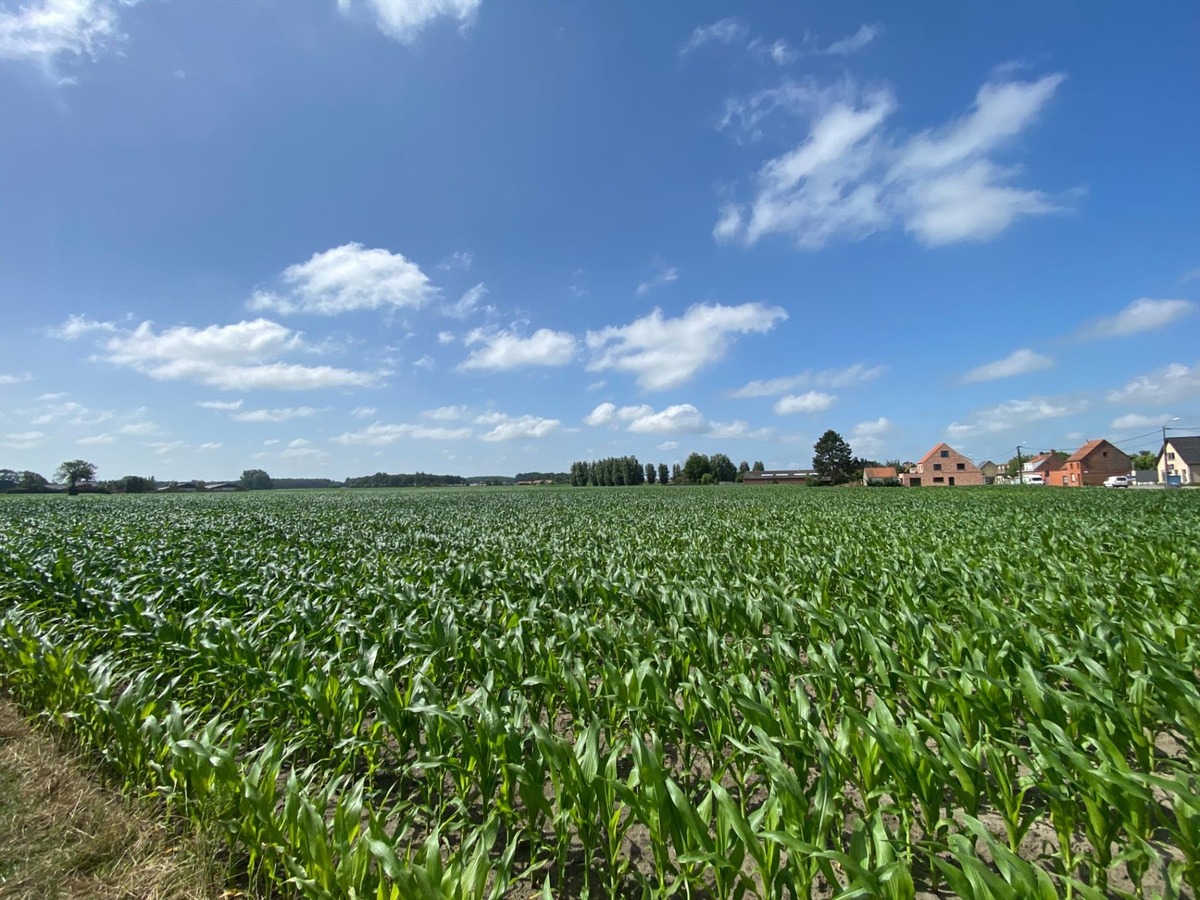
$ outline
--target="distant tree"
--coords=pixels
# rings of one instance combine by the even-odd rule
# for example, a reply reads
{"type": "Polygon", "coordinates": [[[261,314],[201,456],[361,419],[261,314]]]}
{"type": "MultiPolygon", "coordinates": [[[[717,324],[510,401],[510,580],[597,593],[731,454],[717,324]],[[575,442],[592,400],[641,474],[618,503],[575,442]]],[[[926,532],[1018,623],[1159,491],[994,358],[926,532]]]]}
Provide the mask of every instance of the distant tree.
{"type": "Polygon", "coordinates": [[[1005,465],[1005,475],[1010,478],[1016,477],[1020,473],[1023,462],[1028,460],[1030,456],[1024,455],[1022,457],[1012,456],[1005,465]]]}
{"type": "Polygon", "coordinates": [[[762,472],[766,470],[762,461],[755,461],[752,466],[752,471],[757,472],[762,472]]]}
{"type": "Polygon", "coordinates": [[[895,469],[898,474],[905,472],[905,465],[898,459],[892,459],[885,461],[884,465],[895,469]]]}
{"type": "Polygon", "coordinates": [[[708,456],[693,452],[686,459],[683,466],[683,476],[686,483],[691,484],[699,484],[704,474],[712,474],[712,463],[708,456]]]}
{"type": "Polygon", "coordinates": [[[833,484],[841,484],[849,481],[853,459],[850,445],[835,431],[831,429],[826,431],[814,446],[813,464],[817,474],[833,484]]]}
{"type": "Polygon", "coordinates": [[[699,484],[704,485],[711,485],[716,483],[713,472],[704,472],[700,479],[699,484]]]}
{"type": "Polygon", "coordinates": [[[146,493],[154,490],[154,484],[152,479],[134,475],[129,475],[122,478],[117,484],[117,489],[122,492],[128,494],[141,493],[146,493]]]}
{"type": "Polygon", "coordinates": [[[738,470],[739,474],[744,474],[750,471],[750,467],[748,461],[742,460],[738,466],[738,470]]]}
{"type": "Polygon", "coordinates": [[[1158,455],[1150,451],[1142,451],[1133,456],[1132,461],[1132,468],[1135,470],[1146,470],[1157,468],[1158,455]]]}
{"type": "MultiPolygon", "coordinates": [[[[240,480],[241,484],[249,490],[265,490],[274,488],[272,480],[266,471],[259,469],[250,469],[243,471],[240,480]]],[[[384,473],[376,473],[385,480],[389,477],[384,473]]],[[[390,486],[386,484],[381,484],[377,486],[390,486]]]]}
{"type": "Polygon", "coordinates": [[[735,482],[737,474],[737,469],[731,459],[725,453],[716,453],[710,459],[710,463],[713,476],[717,482],[735,482]]]}
{"type": "Polygon", "coordinates": [[[28,470],[23,470],[18,481],[17,490],[28,493],[45,492],[50,484],[47,479],[39,473],[28,470]]]}
{"type": "Polygon", "coordinates": [[[645,483],[652,485],[655,483],[657,475],[657,471],[654,464],[649,462],[645,464],[645,483]]]}
{"type": "Polygon", "coordinates": [[[672,466],[672,471],[671,484],[678,484],[682,481],[683,477],[682,469],[679,463],[674,463],[672,466]]]}
{"type": "Polygon", "coordinates": [[[0,469],[0,493],[6,493],[15,489],[19,482],[20,474],[14,470],[8,469],[0,469]]]}
{"type": "Polygon", "coordinates": [[[74,495],[78,493],[78,484],[83,483],[90,483],[94,481],[96,472],[98,467],[93,463],[80,459],[63,462],[55,472],[55,478],[66,482],[68,495],[74,495]]]}
{"type": "Polygon", "coordinates": [[[669,478],[669,471],[668,466],[664,463],[660,463],[658,466],[658,480],[660,484],[667,485],[669,478]]]}

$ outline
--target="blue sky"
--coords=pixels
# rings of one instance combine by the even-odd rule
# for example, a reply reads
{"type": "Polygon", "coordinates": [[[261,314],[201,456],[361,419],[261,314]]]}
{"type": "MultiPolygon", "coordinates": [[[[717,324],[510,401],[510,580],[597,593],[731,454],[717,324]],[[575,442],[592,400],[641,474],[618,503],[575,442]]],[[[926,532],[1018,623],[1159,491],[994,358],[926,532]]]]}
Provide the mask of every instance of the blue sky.
{"type": "Polygon", "coordinates": [[[643,461],[679,462],[692,450],[785,466],[808,466],[815,439],[833,427],[864,457],[915,459],[943,439],[978,460],[1105,437],[1130,450],[1158,447],[1150,432],[1200,423],[1200,6],[1186,3],[915,4],[537,3],[455,0],[186,3],[104,0],[0,0],[0,467],[51,472],[64,458],[96,461],[102,477],[225,478],[256,467],[278,476],[344,476],[417,470],[474,474],[566,469],[573,460],[634,453],[643,461]]]}

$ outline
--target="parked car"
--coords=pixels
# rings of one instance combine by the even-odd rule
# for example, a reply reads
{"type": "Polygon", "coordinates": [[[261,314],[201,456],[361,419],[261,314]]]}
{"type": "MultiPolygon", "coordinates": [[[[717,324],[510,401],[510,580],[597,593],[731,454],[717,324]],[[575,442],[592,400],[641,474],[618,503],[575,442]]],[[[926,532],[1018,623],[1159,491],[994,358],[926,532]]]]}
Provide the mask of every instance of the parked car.
{"type": "Polygon", "coordinates": [[[1024,477],[1024,484],[1029,485],[1037,485],[1044,486],[1045,484],[1044,476],[1041,474],[1031,474],[1024,477]]]}
{"type": "Polygon", "coordinates": [[[1121,475],[1114,475],[1105,479],[1104,486],[1112,488],[1129,487],[1132,481],[1129,476],[1121,475]]]}

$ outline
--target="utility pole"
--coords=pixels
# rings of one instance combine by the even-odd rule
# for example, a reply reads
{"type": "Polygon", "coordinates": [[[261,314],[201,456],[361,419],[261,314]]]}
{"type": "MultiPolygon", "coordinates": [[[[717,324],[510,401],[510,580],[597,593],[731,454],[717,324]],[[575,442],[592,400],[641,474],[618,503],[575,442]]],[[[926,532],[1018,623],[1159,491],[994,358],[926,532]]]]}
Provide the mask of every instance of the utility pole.
{"type": "Polygon", "coordinates": [[[1019,483],[1023,485],[1024,481],[1023,462],[1021,452],[1021,444],[1017,444],[1016,449],[1018,463],[1019,483]]]}

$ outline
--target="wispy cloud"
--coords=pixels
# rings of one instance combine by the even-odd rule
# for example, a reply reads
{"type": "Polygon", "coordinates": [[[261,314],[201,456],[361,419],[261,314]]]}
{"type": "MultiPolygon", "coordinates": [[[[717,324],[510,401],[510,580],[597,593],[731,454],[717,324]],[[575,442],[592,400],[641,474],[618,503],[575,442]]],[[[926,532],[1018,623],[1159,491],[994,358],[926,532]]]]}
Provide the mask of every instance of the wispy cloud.
{"type": "Polygon", "coordinates": [[[1053,366],[1053,361],[1050,357],[1039,354],[1028,348],[1023,348],[1015,351],[1005,358],[981,365],[964,374],[963,381],[968,383],[992,380],[1020,375],[1042,370],[1053,366]]]}
{"type": "Polygon", "coordinates": [[[679,55],[683,57],[706,46],[714,44],[728,45],[745,41],[749,38],[750,30],[746,24],[734,18],[725,18],[706,25],[695,28],[688,39],[680,49],[679,55]]]}
{"type": "Polygon", "coordinates": [[[1196,305],[1190,301],[1179,299],[1161,299],[1142,298],[1135,300],[1115,315],[1098,319],[1083,328],[1080,335],[1085,338],[1114,338],[1162,328],[1186,316],[1194,310],[1196,305]]]}
{"type": "Polygon", "coordinates": [[[749,398],[773,396],[808,387],[851,388],[874,381],[887,371],[887,367],[883,365],[868,366],[859,362],[842,368],[800,373],[796,375],[764,380],[754,380],[728,394],[733,398],[749,398]]]}
{"type": "Polygon", "coordinates": [[[774,410],[777,414],[784,415],[818,412],[829,409],[837,400],[836,395],[815,391],[808,391],[803,394],[782,396],[774,405],[774,410]]]}
{"type": "Polygon", "coordinates": [[[1072,402],[1064,399],[1035,397],[1029,399],[1008,401],[993,407],[977,411],[968,421],[951,423],[945,431],[951,439],[1008,431],[1032,422],[1065,416],[1083,410],[1087,404],[1081,400],[1072,402]]]}
{"type": "MultiPolygon", "coordinates": [[[[481,305],[481,301],[487,296],[488,290],[485,284],[481,282],[469,289],[454,303],[446,304],[441,307],[441,312],[448,316],[459,319],[465,319],[478,312],[496,313],[495,307],[487,305],[481,305]]],[[[441,341],[441,334],[439,334],[439,342],[446,343],[446,341],[441,341]]]]}
{"type": "Polygon", "coordinates": [[[817,249],[835,240],[860,240],[876,232],[899,226],[927,246],[993,239],[1020,218],[1062,211],[1066,205],[1041,191],[1013,186],[1019,168],[999,164],[994,157],[1035,122],[1065,77],[1056,73],[1034,81],[989,81],[978,90],[972,110],[960,119],[907,138],[884,127],[898,106],[891,89],[877,88],[829,103],[813,115],[807,138],[789,152],[764,163],[757,173],[755,193],[749,204],[729,203],[720,210],[713,234],[717,241],[739,241],[750,246],[769,234],[785,234],[802,249],[817,249]]]}
{"type": "Polygon", "coordinates": [[[1109,402],[1147,406],[1184,402],[1200,406],[1200,364],[1190,366],[1180,363],[1172,363],[1158,370],[1136,377],[1123,387],[1109,392],[1105,397],[1109,402]]]}
{"type": "Polygon", "coordinates": [[[0,374],[0,385],[14,385],[29,382],[35,380],[34,374],[27,372],[12,374],[6,373],[0,374]]]}
{"type": "Polygon", "coordinates": [[[293,407],[249,410],[232,413],[231,418],[236,421],[254,423],[279,423],[298,418],[308,418],[319,414],[325,410],[305,406],[293,407]]]}
{"type": "Polygon", "coordinates": [[[367,10],[381,34],[401,44],[407,45],[415,42],[423,31],[438,19],[447,19],[458,24],[461,33],[474,24],[482,0],[356,0],[337,0],[338,8],[345,14],[351,15],[357,6],[367,10]]]}
{"type": "Polygon", "coordinates": [[[678,269],[673,266],[669,266],[660,258],[656,257],[653,263],[657,270],[656,274],[638,284],[635,294],[642,296],[655,289],[676,281],[679,276],[678,269]]]}
{"type": "Polygon", "coordinates": [[[483,441],[493,442],[521,439],[542,438],[558,430],[561,425],[560,420],[529,415],[515,417],[500,413],[489,413],[478,418],[476,423],[494,426],[480,437],[483,441]]]}
{"type": "Polygon", "coordinates": [[[884,29],[880,24],[862,25],[855,33],[832,43],[821,52],[827,55],[838,55],[845,56],[865,47],[883,33],[884,29]]]}
{"type": "Polygon", "coordinates": [[[66,59],[96,59],[113,50],[126,39],[119,27],[119,11],[121,7],[134,5],[106,0],[27,0],[14,8],[0,8],[0,58],[34,64],[48,77],[62,84],[74,83],[75,78],[60,75],[60,64],[66,59]]]}
{"type": "Polygon", "coordinates": [[[1149,415],[1131,413],[1116,418],[1111,421],[1109,427],[1115,430],[1128,430],[1158,427],[1176,418],[1169,414],[1149,415]]]}
{"type": "Polygon", "coordinates": [[[344,445],[384,446],[403,440],[454,441],[470,437],[473,431],[469,428],[449,428],[419,424],[386,424],[378,422],[356,432],[347,432],[337,437],[331,438],[333,442],[344,445]]]}

